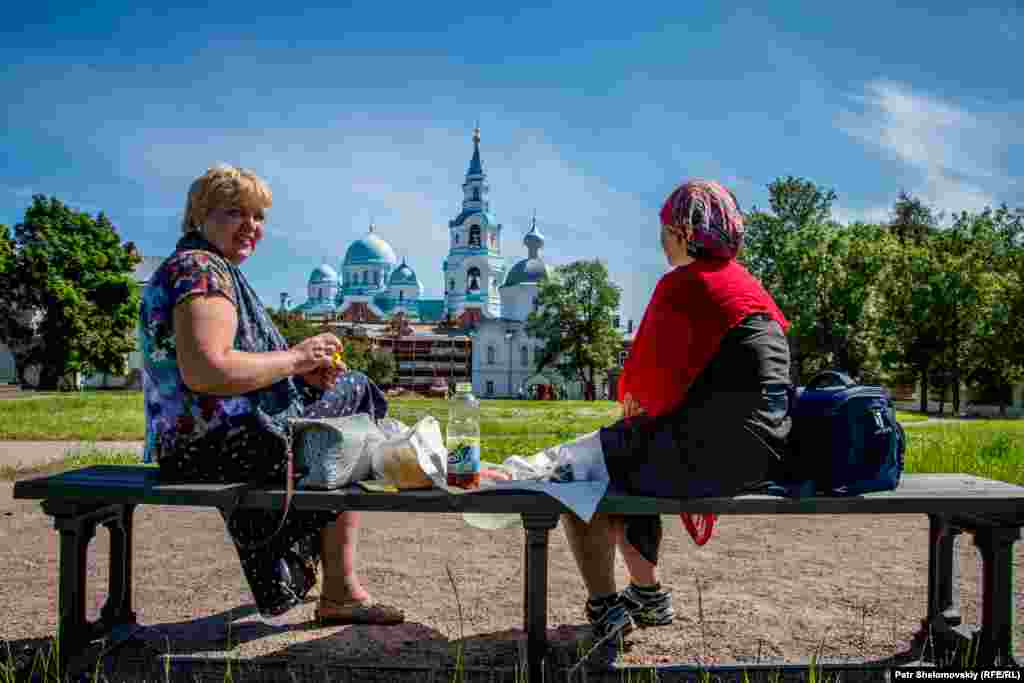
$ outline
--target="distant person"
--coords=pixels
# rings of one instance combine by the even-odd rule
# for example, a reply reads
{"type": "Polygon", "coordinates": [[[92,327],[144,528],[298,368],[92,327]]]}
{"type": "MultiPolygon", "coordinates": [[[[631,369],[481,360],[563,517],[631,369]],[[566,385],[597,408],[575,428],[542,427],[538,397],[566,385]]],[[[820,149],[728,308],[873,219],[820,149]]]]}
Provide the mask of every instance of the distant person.
{"type": "MultiPolygon", "coordinates": [[[[787,395],[790,358],[785,332],[789,323],[761,284],[735,259],[742,245],[743,218],[733,193],[714,181],[689,180],[670,194],[660,213],[660,244],[671,268],[658,282],[638,330],[617,388],[624,419],[563,446],[581,462],[594,462],[593,450],[600,450],[613,489],[637,495],[682,498],[732,495],[773,477],[783,455],[790,426],[787,395]]],[[[660,585],[656,571],[662,534],[661,519],[658,515],[617,517],[599,514],[588,525],[573,515],[564,515],[564,528],[589,596],[585,611],[597,638],[614,636],[638,626],[657,626],[671,623],[674,617],[670,593],[660,585]],[[630,575],[630,584],[620,593],[615,584],[614,560],[618,546],[630,575]]]]}
{"type": "MultiPolygon", "coordinates": [[[[145,461],[157,463],[163,480],[210,483],[249,482],[282,487],[292,440],[287,418],[364,412],[380,419],[388,407],[381,391],[364,376],[332,363],[332,355],[343,347],[334,334],[322,333],[289,348],[239,267],[253,253],[264,235],[265,213],[272,201],[269,186],[251,171],[220,164],[193,182],[188,192],[180,240],[143,291],[141,313],[146,429],[145,461]]],[[[404,620],[402,611],[374,602],[356,574],[357,512],[290,511],[280,532],[281,510],[237,509],[226,522],[261,617],[275,619],[300,603],[317,581],[317,564],[323,558],[323,585],[316,615],[323,622],[394,624],[404,620]]]]}

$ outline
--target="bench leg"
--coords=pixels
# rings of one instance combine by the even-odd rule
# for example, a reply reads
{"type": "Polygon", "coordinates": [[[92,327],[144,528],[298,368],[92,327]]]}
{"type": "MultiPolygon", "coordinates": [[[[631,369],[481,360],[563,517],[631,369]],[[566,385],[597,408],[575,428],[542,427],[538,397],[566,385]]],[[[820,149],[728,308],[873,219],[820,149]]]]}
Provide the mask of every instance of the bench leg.
{"type": "Polygon", "coordinates": [[[133,625],[137,623],[136,616],[132,609],[133,514],[135,505],[123,505],[119,516],[104,523],[110,534],[110,565],[108,595],[101,613],[101,618],[105,627],[110,628],[123,625],[133,625]]]}
{"type": "Polygon", "coordinates": [[[927,621],[930,623],[941,617],[949,627],[960,625],[959,560],[955,551],[957,542],[961,529],[952,525],[944,516],[931,514],[929,518],[928,602],[927,621]]]}
{"type": "Polygon", "coordinates": [[[988,666],[999,663],[1008,664],[1013,654],[1014,609],[1013,554],[1014,543],[1021,538],[1021,530],[1017,528],[979,527],[975,534],[975,542],[982,556],[982,609],[981,640],[978,651],[978,666],[988,666]]]}
{"type": "Polygon", "coordinates": [[[132,609],[132,529],[133,505],[82,505],[47,499],[42,505],[45,512],[54,518],[54,527],[60,534],[58,620],[57,646],[62,671],[66,671],[70,660],[98,637],[114,632],[112,641],[117,645],[128,638],[117,631],[121,626],[135,626],[135,615],[132,609]],[[110,531],[110,567],[109,592],[98,622],[92,623],[86,620],[85,610],[88,548],[100,523],[110,531]]]}
{"type": "Polygon", "coordinates": [[[544,659],[547,653],[546,629],[547,625],[547,582],[549,531],[557,526],[559,519],[558,514],[542,513],[522,513],[525,532],[524,578],[524,629],[527,635],[527,644],[526,653],[529,681],[543,681],[544,659]]]}
{"type": "Polygon", "coordinates": [[[88,547],[95,532],[95,522],[87,519],[57,517],[54,523],[60,535],[57,645],[63,670],[68,658],[88,644],[92,637],[92,629],[85,616],[86,570],[88,547]]]}

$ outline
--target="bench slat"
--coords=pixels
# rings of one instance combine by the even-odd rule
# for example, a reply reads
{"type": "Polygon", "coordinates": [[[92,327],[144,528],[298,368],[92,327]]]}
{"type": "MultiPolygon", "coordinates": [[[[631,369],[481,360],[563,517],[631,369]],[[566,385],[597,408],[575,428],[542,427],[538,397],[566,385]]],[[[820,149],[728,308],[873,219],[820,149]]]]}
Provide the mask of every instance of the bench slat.
{"type": "MultiPolygon", "coordinates": [[[[834,514],[846,513],[883,514],[922,513],[945,514],[971,513],[988,517],[997,516],[1002,524],[1024,525],[1024,487],[964,474],[905,474],[898,490],[850,497],[817,497],[796,499],[759,495],[684,500],[617,495],[611,493],[602,500],[598,511],[625,514],[673,514],[682,511],[727,514],[834,514]]],[[[160,484],[156,467],[104,465],[15,482],[14,499],[56,499],[86,503],[155,504],[195,506],[229,506],[247,487],[242,484],[160,484]]],[[[530,492],[488,491],[453,496],[440,489],[406,491],[399,493],[370,493],[354,487],[332,491],[298,490],[292,502],[296,509],[447,512],[469,511],[514,513],[562,511],[562,506],[555,499],[530,492]]],[[[284,490],[248,490],[242,503],[246,507],[282,508],[284,490]]]]}

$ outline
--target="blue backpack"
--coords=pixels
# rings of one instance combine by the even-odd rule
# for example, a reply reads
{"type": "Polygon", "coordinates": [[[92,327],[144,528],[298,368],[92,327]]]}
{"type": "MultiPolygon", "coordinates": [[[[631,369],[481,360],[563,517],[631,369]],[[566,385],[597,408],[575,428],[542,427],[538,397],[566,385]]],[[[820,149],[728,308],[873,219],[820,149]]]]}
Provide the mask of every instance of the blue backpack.
{"type": "Polygon", "coordinates": [[[903,471],[906,437],[902,426],[896,421],[894,405],[888,392],[883,387],[858,384],[842,371],[829,370],[819,373],[805,386],[790,391],[791,430],[789,440],[790,449],[784,467],[786,481],[776,482],[786,495],[807,496],[817,492],[824,495],[841,496],[896,489],[903,471]]]}

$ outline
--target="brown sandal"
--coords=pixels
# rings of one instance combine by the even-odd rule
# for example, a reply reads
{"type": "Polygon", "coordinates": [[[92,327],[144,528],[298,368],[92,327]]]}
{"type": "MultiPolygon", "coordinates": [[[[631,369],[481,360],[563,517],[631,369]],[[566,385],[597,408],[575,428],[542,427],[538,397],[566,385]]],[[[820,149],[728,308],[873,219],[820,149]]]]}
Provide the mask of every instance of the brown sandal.
{"type": "Polygon", "coordinates": [[[341,602],[331,600],[321,596],[315,612],[315,618],[320,624],[327,625],[359,624],[388,625],[401,624],[405,619],[404,612],[396,607],[373,602],[373,600],[341,602]]]}

